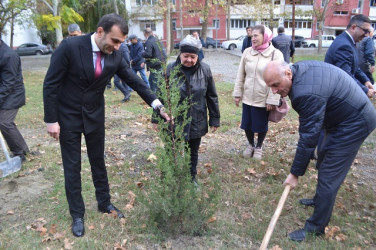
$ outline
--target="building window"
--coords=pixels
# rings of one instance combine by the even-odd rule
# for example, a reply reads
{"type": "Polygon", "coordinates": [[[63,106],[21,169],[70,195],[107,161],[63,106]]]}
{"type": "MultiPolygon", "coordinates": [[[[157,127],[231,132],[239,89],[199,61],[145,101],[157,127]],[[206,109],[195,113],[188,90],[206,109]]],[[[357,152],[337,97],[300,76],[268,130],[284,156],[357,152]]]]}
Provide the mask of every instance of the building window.
{"type": "Polygon", "coordinates": [[[140,21],[140,27],[141,31],[143,31],[147,28],[151,28],[153,30],[151,31],[156,31],[156,26],[155,21],[151,21],[145,20],[147,21],[140,21]]]}
{"type": "Polygon", "coordinates": [[[253,21],[250,19],[231,19],[231,29],[244,29],[249,26],[255,26],[255,21],[253,21]]]}
{"type": "Polygon", "coordinates": [[[149,5],[153,5],[157,4],[157,1],[159,0],[136,0],[136,5],[140,6],[149,5]]]}
{"type": "MultiPolygon", "coordinates": [[[[295,21],[295,28],[300,29],[311,29],[312,25],[312,21],[308,20],[299,20],[295,21]]],[[[291,20],[286,20],[284,23],[284,27],[287,28],[292,28],[292,26],[293,24],[291,20]]]]}
{"type": "Polygon", "coordinates": [[[375,7],[376,5],[376,0],[370,0],[370,5],[371,7],[375,7]]]}
{"type": "Polygon", "coordinates": [[[324,8],[327,0],[321,0],[321,8],[324,8]]]}
{"type": "Polygon", "coordinates": [[[348,15],[348,11],[334,11],[333,13],[334,15],[347,16],[348,15]]]}
{"type": "Polygon", "coordinates": [[[173,31],[176,31],[176,19],[172,19],[172,27],[173,31]]]}
{"type": "Polygon", "coordinates": [[[171,4],[174,5],[176,5],[176,0],[171,0],[171,4]]]}
{"type": "Polygon", "coordinates": [[[220,20],[218,19],[213,19],[213,27],[217,28],[215,29],[220,29],[220,20]]]}
{"type": "Polygon", "coordinates": [[[276,5],[280,5],[280,0],[274,0],[274,4],[276,5]]]}

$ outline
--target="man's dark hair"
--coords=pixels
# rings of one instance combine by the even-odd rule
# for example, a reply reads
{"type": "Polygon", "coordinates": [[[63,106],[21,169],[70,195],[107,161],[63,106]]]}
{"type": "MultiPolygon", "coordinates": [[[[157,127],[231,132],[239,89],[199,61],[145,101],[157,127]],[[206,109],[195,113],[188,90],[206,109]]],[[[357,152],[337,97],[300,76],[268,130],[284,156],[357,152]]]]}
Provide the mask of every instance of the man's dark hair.
{"type": "Polygon", "coordinates": [[[102,27],[105,33],[109,33],[114,25],[118,26],[123,34],[123,35],[127,35],[128,33],[128,25],[126,21],[120,16],[116,14],[112,13],[111,14],[107,14],[101,17],[101,18],[98,23],[97,28],[100,27],[102,27]]]}
{"type": "Polygon", "coordinates": [[[356,15],[351,18],[349,24],[347,25],[347,29],[350,29],[352,25],[355,25],[353,24],[360,26],[364,23],[370,23],[371,25],[371,20],[369,19],[370,18],[364,15],[360,14],[358,15],[356,15]]]}
{"type": "Polygon", "coordinates": [[[284,33],[285,31],[284,27],[280,26],[279,28],[278,26],[277,33],[279,34],[280,33],[284,33]]]}
{"type": "Polygon", "coordinates": [[[254,29],[253,28],[252,26],[248,26],[247,25],[246,30],[250,29],[254,29]]]}

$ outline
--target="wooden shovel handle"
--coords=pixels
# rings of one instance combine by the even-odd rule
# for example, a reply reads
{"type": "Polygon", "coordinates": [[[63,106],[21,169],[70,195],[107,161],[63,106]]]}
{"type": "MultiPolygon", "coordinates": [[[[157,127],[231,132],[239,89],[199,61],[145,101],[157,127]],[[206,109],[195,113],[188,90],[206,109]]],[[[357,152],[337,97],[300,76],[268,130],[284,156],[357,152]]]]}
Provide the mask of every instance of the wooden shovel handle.
{"type": "Polygon", "coordinates": [[[291,185],[286,185],[275,212],[270,222],[267,230],[265,235],[264,236],[262,243],[260,247],[260,250],[265,250],[268,244],[274,229],[278,219],[280,215],[285,202],[289,193],[291,187],[289,186],[291,185]]]}

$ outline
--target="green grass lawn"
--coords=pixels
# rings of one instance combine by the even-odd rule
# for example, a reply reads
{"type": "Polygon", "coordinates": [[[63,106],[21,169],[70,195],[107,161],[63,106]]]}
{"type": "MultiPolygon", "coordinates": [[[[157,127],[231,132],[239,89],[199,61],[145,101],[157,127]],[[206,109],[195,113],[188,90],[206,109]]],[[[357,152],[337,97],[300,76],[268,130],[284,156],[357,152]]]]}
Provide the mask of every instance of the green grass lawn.
{"type": "MultiPolygon", "coordinates": [[[[105,153],[113,203],[125,213],[126,220],[119,220],[100,214],[97,210],[89,163],[86,154],[85,144],[82,145],[82,171],[83,195],[86,206],[85,222],[86,234],[81,238],[76,238],[71,234],[70,227],[71,221],[65,195],[61,158],[58,144],[46,135],[43,119],[42,92],[43,73],[24,72],[27,95],[27,105],[20,109],[17,121],[32,149],[41,151],[41,156],[31,156],[23,166],[22,171],[2,180],[6,182],[29,176],[41,175],[43,181],[50,183],[51,187],[38,197],[30,201],[25,201],[13,209],[13,213],[0,215],[0,249],[58,249],[71,247],[75,249],[118,249],[122,246],[129,249],[258,249],[284,188],[282,184],[288,173],[294,156],[298,135],[297,114],[292,110],[281,123],[271,124],[265,145],[263,161],[259,162],[252,159],[245,159],[240,156],[246,144],[246,140],[239,126],[241,115],[241,109],[235,107],[231,94],[233,90],[233,83],[217,82],[220,105],[222,125],[216,134],[209,133],[203,140],[204,147],[199,159],[199,182],[203,183],[212,176],[203,168],[205,163],[211,163],[220,183],[220,199],[214,222],[209,223],[206,234],[199,236],[160,237],[149,231],[142,222],[148,216],[140,211],[140,204],[136,200],[132,209],[127,206],[131,200],[129,192],[148,191],[139,189],[137,183],[152,181],[155,171],[147,158],[155,149],[159,142],[150,124],[151,109],[147,107],[137,95],[133,94],[130,102],[121,104],[122,95],[118,92],[106,90],[106,142],[105,153]],[[36,230],[39,218],[47,232],[36,230]],[[40,168],[44,169],[40,172],[36,171],[40,168]]],[[[283,249],[371,249],[376,247],[375,223],[376,213],[376,198],[370,182],[364,181],[363,168],[375,168],[374,157],[376,136],[374,132],[363,145],[355,164],[339,192],[331,221],[327,238],[311,238],[300,244],[289,241],[286,237],[287,233],[302,227],[312,212],[313,208],[304,208],[297,203],[299,199],[314,196],[317,174],[313,161],[311,162],[306,175],[299,179],[299,186],[290,193],[269,244],[270,248],[278,246],[283,249]]],[[[295,61],[308,59],[304,57],[297,57],[295,61]]]]}

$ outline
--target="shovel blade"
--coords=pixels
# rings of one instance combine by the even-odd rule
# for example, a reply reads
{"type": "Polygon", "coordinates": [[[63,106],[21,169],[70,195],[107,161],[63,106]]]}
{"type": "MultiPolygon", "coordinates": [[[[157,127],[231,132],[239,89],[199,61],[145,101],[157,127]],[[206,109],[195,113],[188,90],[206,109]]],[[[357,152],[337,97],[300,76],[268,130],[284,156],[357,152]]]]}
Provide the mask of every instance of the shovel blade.
{"type": "Polygon", "coordinates": [[[0,163],[0,178],[6,177],[8,175],[18,171],[21,169],[21,158],[18,156],[12,158],[11,157],[9,161],[5,161],[0,163]]]}

